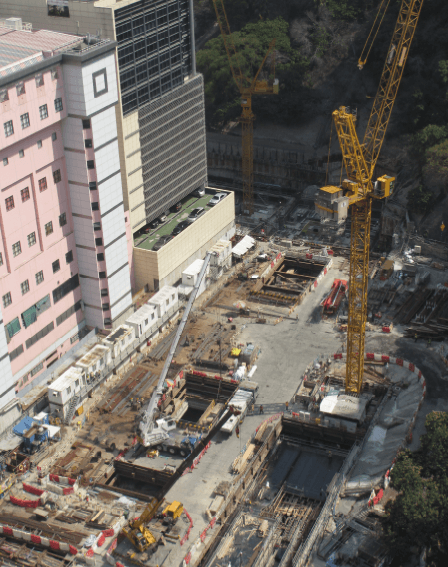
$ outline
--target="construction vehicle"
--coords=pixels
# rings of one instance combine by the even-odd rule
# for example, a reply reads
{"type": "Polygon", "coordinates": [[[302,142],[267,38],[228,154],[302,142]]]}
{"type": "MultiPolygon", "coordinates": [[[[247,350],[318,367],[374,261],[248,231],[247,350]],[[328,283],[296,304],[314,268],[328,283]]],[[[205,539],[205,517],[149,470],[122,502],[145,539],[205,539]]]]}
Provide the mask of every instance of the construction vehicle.
{"type": "MultiPolygon", "coordinates": [[[[340,187],[326,186],[319,190],[315,207],[321,218],[321,222],[330,222],[343,223],[347,215],[347,208],[351,206],[351,233],[349,283],[349,301],[345,390],[347,394],[360,394],[362,387],[364,366],[365,332],[367,315],[368,275],[371,214],[372,199],[385,199],[393,194],[395,178],[385,175],[373,181],[375,168],[385,136],[409,51],[424,0],[402,0],[397,20],[383,69],[378,90],[374,100],[363,142],[359,141],[356,130],[356,112],[347,107],[341,107],[332,113],[342,153],[343,163],[347,176],[340,187]]],[[[371,32],[368,38],[358,63],[360,70],[364,67],[390,0],[382,0],[371,32]]]]}
{"type": "Polygon", "coordinates": [[[138,551],[142,552],[147,551],[151,552],[157,547],[158,542],[147,525],[156,515],[158,510],[162,504],[165,496],[181,476],[184,471],[192,464],[194,460],[232,415],[238,415],[240,412],[229,405],[218,422],[210,430],[195,446],[192,452],[181,464],[171,476],[169,481],[165,485],[151,501],[139,517],[130,521],[122,530],[124,534],[138,551]]]}
{"type": "Polygon", "coordinates": [[[333,283],[332,287],[328,295],[322,300],[321,305],[323,309],[323,315],[332,315],[336,313],[347,290],[347,281],[340,279],[335,279],[333,283]]]}
{"type": "Polygon", "coordinates": [[[172,503],[167,505],[162,514],[164,520],[163,520],[165,524],[174,524],[181,515],[183,511],[183,505],[177,501],[173,501],[172,503]]]}
{"type": "Polygon", "coordinates": [[[242,110],[240,121],[242,128],[242,166],[243,188],[243,214],[252,215],[254,211],[253,194],[253,123],[256,117],[252,111],[252,96],[256,94],[268,95],[279,93],[279,80],[274,78],[275,72],[275,39],[272,40],[259,68],[252,80],[243,74],[239,61],[241,61],[234,44],[224,6],[223,0],[213,0],[218,23],[226,50],[233,78],[240,93],[242,110]],[[269,77],[267,80],[257,80],[267,59],[272,53],[269,77]]]}
{"type": "MultiPolygon", "coordinates": [[[[171,345],[156,387],[154,390],[148,405],[145,410],[140,425],[140,433],[138,437],[139,442],[146,447],[154,445],[154,439],[153,430],[155,426],[155,417],[159,407],[163,393],[165,381],[179,341],[186,324],[191,309],[211,259],[211,256],[217,253],[211,252],[207,252],[203,265],[192,291],[171,345]]],[[[163,428],[159,428],[157,441],[159,442],[169,438],[168,432],[163,428]]]]}

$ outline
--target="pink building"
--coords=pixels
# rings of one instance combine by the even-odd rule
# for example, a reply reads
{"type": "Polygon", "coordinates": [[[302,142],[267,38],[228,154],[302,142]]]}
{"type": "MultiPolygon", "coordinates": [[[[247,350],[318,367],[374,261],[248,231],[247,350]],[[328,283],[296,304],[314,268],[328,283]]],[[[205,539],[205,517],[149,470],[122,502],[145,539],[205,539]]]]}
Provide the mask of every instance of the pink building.
{"type": "Polygon", "coordinates": [[[16,392],[28,384],[73,346],[84,326],[109,329],[121,323],[132,311],[131,280],[132,247],[128,245],[129,221],[123,207],[115,109],[118,97],[114,43],[106,40],[88,46],[86,38],[42,30],[32,32],[17,19],[10,19],[0,31],[0,301],[0,409],[12,400],[16,392]]]}

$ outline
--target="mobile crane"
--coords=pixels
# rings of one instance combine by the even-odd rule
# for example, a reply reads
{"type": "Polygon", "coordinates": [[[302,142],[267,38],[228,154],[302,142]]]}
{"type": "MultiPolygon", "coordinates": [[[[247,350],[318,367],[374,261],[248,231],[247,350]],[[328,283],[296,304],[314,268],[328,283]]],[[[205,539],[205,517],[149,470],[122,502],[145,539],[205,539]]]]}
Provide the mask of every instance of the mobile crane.
{"type": "MultiPolygon", "coordinates": [[[[157,545],[157,541],[147,524],[154,518],[163,502],[165,496],[182,474],[193,462],[197,456],[214,436],[228,420],[233,415],[239,415],[240,411],[230,406],[228,406],[221,418],[217,423],[200,442],[196,444],[194,449],[190,455],[186,458],[173,474],[170,479],[154,498],[150,502],[141,515],[136,519],[131,520],[122,530],[124,534],[138,551],[142,552],[153,549],[157,545]]],[[[175,510],[174,517],[179,516],[181,512],[182,505],[177,502],[173,503],[175,510]]]]}
{"type": "MultiPolygon", "coordinates": [[[[424,0],[402,0],[397,20],[363,141],[361,144],[355,130],[356,114],[347,107],[341,107],[332,114],[342,153],[343,163],[347,176],[341,187],[325,186],[319,190],[315,206],[323,222],[330,221],[343,222],[347,215],[348,206],[351,206],[351,236],[349,278],[349,304],[347,338],[347,353],[345,390],[347,394],[359,394],[362,388],[364,365],[365,331],[367,316],[368,273],[372,199],[384,199],[393,194],[395,178],[385,175],[373,181],[374,171],[384,139],[424,0]]],[[[370,33],[363,51],[369,53],[390,0],[382,0],[373,27],[379,22],[375,33],[370,33]]],[[[362,69],[367,61],[361,57],[357,66],[362,69]]]]}
{"type": "Polygon", "coordinates": [[[217,19],[227,54],[233,78],[240,93],[242,110],[240,121],[242,128],[242,166],[243,188],[243,213],[250,215],[254,212],[253,197],[253,123],[255,119],[255,115],[252,110],[252,94],[279,94],[279,79],[274,79],[275,69],[275,38],[270,43],[268,49],[258,70],[253,79],[246,77],[242,72],[237,51],[231,33],[229,24],[225,10],[223,0],[213,0],[217,19]],[[268,57],[272,52],[269,80],[257,80],[268,57]]]}

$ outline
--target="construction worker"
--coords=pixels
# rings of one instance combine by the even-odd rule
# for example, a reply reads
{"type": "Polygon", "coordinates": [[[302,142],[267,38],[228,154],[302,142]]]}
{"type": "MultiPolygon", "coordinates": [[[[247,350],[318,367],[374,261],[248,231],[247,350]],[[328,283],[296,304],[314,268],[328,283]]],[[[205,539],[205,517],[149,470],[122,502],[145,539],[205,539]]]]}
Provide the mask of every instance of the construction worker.
{"type": "Polygon", "coordinates": [[[236,427],[236,430],[235,430],[237,438],[239,438],[239,436],[240,430],[238,424],[236,427]]]}
{"type": "Polygon", "coordinates": [[[428,341],[428,347],[431,347],[431,338],[429,338],[428,341]]]}
{"type": "Polygon", "coordinates": [[[415,341],[416,343],[418,339],[418,336],[416,332],[414,337],[415,341]]]}
{"type": "Polygon", "coordinates": [[[263,405],[260,405],[259,411],[260,415],[263,414],[264,414],[264,410],[263,405]]]}
{"type": "Polygon", "coordinates": [[[286,413],[288,411],[289,403],[287,400],[285,403],[285,409],[286,413]]]}

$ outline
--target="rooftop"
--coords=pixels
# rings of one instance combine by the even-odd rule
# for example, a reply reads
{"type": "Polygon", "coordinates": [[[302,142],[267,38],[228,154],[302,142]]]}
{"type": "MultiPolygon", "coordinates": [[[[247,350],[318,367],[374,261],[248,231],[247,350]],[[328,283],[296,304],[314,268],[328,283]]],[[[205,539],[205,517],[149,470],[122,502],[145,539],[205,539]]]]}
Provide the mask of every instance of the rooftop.
{"type": "Polygon", "coordinates": [[[48,387],[52,390],[62,392],[76,380],[79,380],[82,374],[81,368],[71,367],[55,381],[48,387]]]}
{"type": "Polygon", "coordinates": [[[120,340],[125,336],[131,333],[132,331],[133,330],[129,327],[124,325],[122,325],[119,327],[109,335],[103,340],[110,342],[110,343],[114,343],[120,340]]]}
{"type": "MultiPolygon", "coordinates": [[[[76,44],[80,44],[83,40],[82,37],[45,30],[40,30],[22,29],[21,20],[19,29],[12,29],[9,27],[2,27],[1,23],[8,23],[8,19],[0,23],[0,76],[3,77],[30,66],[47,58],[53,56],[58,52],[73,48],[76,44]]],[[[19,20],[15,18],[13,20],[19,20]]]]}
{"type": "Polygon", "coordinates": [[[105,356],[109,351],[108,347],[101,345],[97,345],[77,362],[77,366],[90,367],[94,363],[105,356]]]}

